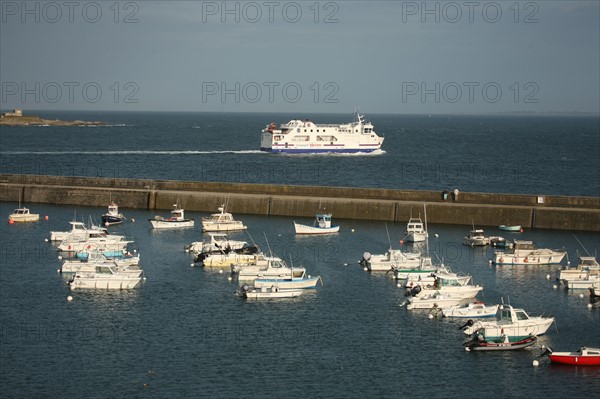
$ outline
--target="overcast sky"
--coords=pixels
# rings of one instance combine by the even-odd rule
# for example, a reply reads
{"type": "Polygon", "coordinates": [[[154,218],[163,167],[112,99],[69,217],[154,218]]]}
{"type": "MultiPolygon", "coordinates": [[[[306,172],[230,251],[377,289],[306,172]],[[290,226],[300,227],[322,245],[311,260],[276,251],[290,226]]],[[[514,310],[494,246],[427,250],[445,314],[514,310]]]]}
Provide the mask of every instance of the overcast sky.
{"type": "Polygon", "coordinates": [[[307,112],[350,112],[357,106],[365,113],[406,113],[589,112],[598,113],[600,108],[600,1],[505,1],[491,2],[467,1],[448,2],[286,1],[227,2],[193,1],[69,2],[1,1],[0,50],[1,109],[85,110],[307,112]]]}

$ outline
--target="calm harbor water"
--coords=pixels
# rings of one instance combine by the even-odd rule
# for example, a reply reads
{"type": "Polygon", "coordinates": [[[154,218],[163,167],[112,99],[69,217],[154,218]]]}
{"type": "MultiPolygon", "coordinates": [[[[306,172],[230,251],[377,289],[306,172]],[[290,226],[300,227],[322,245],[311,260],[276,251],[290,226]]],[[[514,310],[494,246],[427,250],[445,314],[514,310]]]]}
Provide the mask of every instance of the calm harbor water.
{"type": "MultiPolygon", "coordinates": [[[[508,301],[534,315],[555,315],[557,323],[532,349],[500,353],[466,353],[461,343],[466,339],[455,321],[428,319],[427,312],[409,311],[399,305],[406,299],[389,276],[364,272],[357,263],[364,251],[383,253],[389,246],[384,222],[340,220],[341,233],[326,237],[295,237],[291,218],[238,215],[249,227],[248,233],[233,234],[233,239],[255,240],[266,251],[268,244],[277,255],[323,278],[324,285],[298,299],[253,303],[235,298],[236,281],[228,281],[226,273],[190,266],[193,257],[182,250],[185,244],[203,239],[199,227],[177,231],[153,231],[147,219],[155,215],[149,211],[122,209],[130,221],[110,229],[133,238],[148,279],[139,289],[127,292],[71,292],[57,270],[60,264],[52,245],[44,241],[52,230],[66,230],[71,219],[99,218],[107,209],[27,204],[33,211],[49,218],[38,223],[7,225],[6,218],[17,203],[0,203],[0,315],[0,392],[3,398],[44,397],[313,397],[394,397],[412,395],[428,397],[592,397],[600,391],[599,368],[561,367],[544,362],[538,367],[531,366],[545,344],[563,352],[586,346],[600,346],[600,308],[587,309],[588,296],[553,288],[555,273],[561,266],[499,267],[488,265],[492,250],[462,246],[462,240],[469,230],[464,226],[430,225],[432,251],[455,271],[472,274],[476,283],[484,286],[482,301],[493,303],[508,301]]],[[[386,138],[382,152],[373,155],[295,156],[265,154],[258,150],[260,129],[268,123],[308,117],[319,123],[349,122],[351,115],[83,113],[51,113],[38,113],[45,118],[106,120],[115,126],[90,128],[1,128],[0,172],[84,176],[443,190],[455,187],[467,191],[600,196],[600,133],[598,117],[432,116],[366,115],[386,138]]],[[[546,248],[566,248],[573,266],[582,250],[572,232],[535,230],[505,237],[531,239],[546,248]]],[[[577,232],[576,236],[591,253],[600,249],[600,234],[577,232]]],[[[392,245],[397,246],[406,226],[388,223],[392,245]]],[[[195,220],[207,214],[189,213],[195,220]]]]}
{"type": "MultiPolygon", "coordinates": [[[[336,220],[342,226],[340,234],[324,237],[295,237],[291,218],[239,215],[249,227],[248,233],[231,234],[236,239],[255,240],[265,250],[268,244],[276,254],[322,277],[324,284],[302,298],[253,303],[234,297],[237,281],[228,281],[226,273],[190,266],[192,258],[182,247],[203,237],[198,227],[177,231],[153,231],[147,219],[155,215],[149,211],[121,209],[131,221],[109,229],[135,239],[148,280],[138,289],[126,292],[71,292],[57,269],[60,264],[52,245],[44,241],[51,230],[65,230],[70,219],[98,218],[106,209],[30,204],[33,209],[49,219],[30,224],[1,225],[0,311],[1,325],[0,391],[3,397],[264,397],[394,397],[417,394],[428,397],[594,397],[600,389],[599,368],[559,367],[544,360],[538,368],[531,365],[546,344],[557,350],[577,350],[581,345],[600,346],[600,308],[587,308],[588,297],[554,287],[554,274],[561,266],[499,267],[488,265],[492,250],[462,246],[462,238],[469,230],[463,226],[431,225],[431,249],[455,271],[472,274],[475,282],[484,286],[482,300],[493,303],[508,301],[534,315],[555,315],[557,322],[535,346],[524,351],[494,353],[465,352],[461,343],[466,339],[457,322],[427,318],[427,311],[411,311],[399,306],[406,298],[388,275],[364,272],[357,262],[364,251],[383,253],[389,245],[383,222],[336,220]]],[[[571,232],[537,230],[515,235],[551,248],[567,248],[572,264],[581,248],[571,232]]],[[[577,233],[577,237],[590,252],[599,249],[598,233],[577,233]]],[[[403,233],[405,225],[387,224],[394,247],[403,233]]],[[[7,216],[16,203],[0,203],[0,214],[7,216]]],[[[195,220],[207,214],[189,213],[195,220]]]]}

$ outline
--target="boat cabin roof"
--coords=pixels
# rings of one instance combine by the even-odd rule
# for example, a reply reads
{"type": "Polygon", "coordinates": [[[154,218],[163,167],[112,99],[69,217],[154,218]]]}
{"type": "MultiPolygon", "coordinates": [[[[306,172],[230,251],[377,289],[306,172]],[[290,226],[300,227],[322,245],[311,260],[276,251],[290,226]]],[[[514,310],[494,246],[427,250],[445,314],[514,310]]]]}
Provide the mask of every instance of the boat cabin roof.
{"type": "Polygon", "coordinates": [[[597,267],[600,266],[598,262],[595,257],[580,257],[580,265],[583,266],[593,266],[597,267]]]}
{"type": "Polygon", "coordinates": [[[13,214],[30,214],[30,210],[27,208],[18,208],[13,211],[13,214]]]}
{"type": "Polygon", "coordinates": [[[499,306],[496,314],[496,318],[499,324],[503,324],[512,323],[517,321],[528,320],[530,318],[524,310],[520,308],[514,308],[510,305],[506,304],[501,304],[503,305],[499,306]]]}

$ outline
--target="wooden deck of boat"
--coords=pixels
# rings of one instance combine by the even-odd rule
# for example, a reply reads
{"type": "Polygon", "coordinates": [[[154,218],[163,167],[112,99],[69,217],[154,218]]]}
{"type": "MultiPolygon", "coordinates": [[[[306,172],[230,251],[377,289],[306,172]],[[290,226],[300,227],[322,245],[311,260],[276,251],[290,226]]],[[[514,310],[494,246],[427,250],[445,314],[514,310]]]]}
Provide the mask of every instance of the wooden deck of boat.
{"type": "Polygon", "coordinates": [[[186,204],[186,211],[212,212],[228,197],[228,211],[234,213],[279,216],[314,217],[315,208],[324,207],[337,219],[356,219],[386,221],[405,223],[413,215],[427,205],[427,218],[429,223],[469,225],[476,219],[478,226],[497,226],[509,220],[514,224],[520,224],[526,229],[546,229],[600,231],[600,197],[588,197],[461,192],[456,203],[450,198],[446,201],[442,200],[441,191],[411,190],[256,184],[113,178],[0,174],[0,201],[17,201],[20,197],[27,203],[41,203],[105,207],[110,195],[118,195],[120,207],[154,210],[171,209],[173,203],[179,199],[186,204]]]}

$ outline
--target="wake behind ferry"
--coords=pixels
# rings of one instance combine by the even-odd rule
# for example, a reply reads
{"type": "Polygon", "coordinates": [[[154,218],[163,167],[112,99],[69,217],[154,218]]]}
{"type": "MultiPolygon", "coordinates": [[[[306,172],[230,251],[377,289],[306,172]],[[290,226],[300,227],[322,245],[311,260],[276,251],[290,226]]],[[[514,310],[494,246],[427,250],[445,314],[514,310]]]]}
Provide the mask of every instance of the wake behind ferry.
{"type": "Polygon", "coordinates": [[[278,128],[274,122],[268,125],[262,130],[260,150],[275,153],[345,153],[370,152],[380,149],[384,139],[376,134],[373,126],[370,122],[366,122],[363,115],[355,111],[355,121],[347,124],[316,124],[309,120],[292,120],[285,124],[281,124],[278,128]]]}

